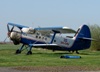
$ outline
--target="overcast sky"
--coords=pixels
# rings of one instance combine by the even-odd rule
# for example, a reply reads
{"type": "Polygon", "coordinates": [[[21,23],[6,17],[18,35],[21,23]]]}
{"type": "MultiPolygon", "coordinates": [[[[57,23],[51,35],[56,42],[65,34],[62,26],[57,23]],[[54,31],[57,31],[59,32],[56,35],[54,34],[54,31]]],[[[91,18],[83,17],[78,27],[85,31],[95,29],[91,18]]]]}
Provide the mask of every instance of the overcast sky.
{"type": "Polygon", "coordinates": [[[49,27],[58,26],[67,26],[76,30],[79,26],[85,23],[86,24],[98,24],[99,26],[100,22],[100,0],[0,0],[0,41],[3,41],[7,35],[6,36],[7,32],[7,28],[6,26],[8,22],[10,22],[24,25],[34,27],[46,27],[51,26],[49,27]]]}

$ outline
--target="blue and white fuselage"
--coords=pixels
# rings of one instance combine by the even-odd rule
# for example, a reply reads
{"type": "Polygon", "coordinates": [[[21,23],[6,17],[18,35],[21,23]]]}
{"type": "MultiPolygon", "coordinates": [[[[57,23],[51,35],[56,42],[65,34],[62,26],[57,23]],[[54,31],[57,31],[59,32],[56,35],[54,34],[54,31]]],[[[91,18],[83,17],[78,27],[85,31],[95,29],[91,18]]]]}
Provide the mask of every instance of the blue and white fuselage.
{"type": "Polygon", "coordinates": [[[57,28],[52,27],[54,28],[38,28],[30,29],[30,33],[29,31],[26,31],[30,28],[29,27],[16,24],[9,23],[7,24],[8,30],[8,35],[10,38],[14,43],[16,45],[20,43],[22,43],[23,44],[21,48],[16,51],[16,53],[21,53],[22,49],[23,49],[24,45],[28,45],[29,47],[29,52],[28,50],[27,54],[32,54],[31,50],[33,46],[34,47],[37,47],[35,48],[39,47],[53,50],[54,52],[54,50],[69,51],[76,51],[86,49],[90,47],[91,43],[91,36],[89,27],[86,25],[84,25],[80,26],[78,30],[77,31],[77,32],[71,29],[63,27],[63,28],[58,27],[60,28],[55,27],[57,28]],[[73,32],[76,34],[72,37],[66,37],[68,36],[64,37],[59,34],[62,33],[67,33],[65,32],[70,33],[70,32],[74,33],[73,32]],[[19,28],[21,31],[22,32],[15,31],[14,28],[15,26],[19,28]],[[11,30],[9,29],[9,25],[12,25],[13,26],[11,30]]]}

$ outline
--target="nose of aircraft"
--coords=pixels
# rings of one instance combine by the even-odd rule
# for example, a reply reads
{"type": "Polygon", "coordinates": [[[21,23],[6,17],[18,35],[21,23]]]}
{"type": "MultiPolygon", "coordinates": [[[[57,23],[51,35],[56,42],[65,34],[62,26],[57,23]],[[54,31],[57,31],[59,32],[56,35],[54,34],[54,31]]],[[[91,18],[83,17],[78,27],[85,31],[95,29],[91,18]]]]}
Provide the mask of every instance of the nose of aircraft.
{"type": "Polygon", "coordinates": [[[15,45],[20,43],[21,38],[21,34],[16,32],[8,32],[8,34],[9,38],[13,41],[15,45]]]}
{"type": "Polygon", "coordinates": [[[8,34],[8,38],[9,36],[10,40],[12,40],[15,45],[19,44],[21,39],[21,33],[20,33],[16,31],[14,31],[14,26],[10,29],[9,25],[7,23],[8,34]]]}
{"type": "Polygon", "coordinates": [[[12,32],[8,32],[7,34],[9,38],[10,37],[10,33],[12,32]]]}
{"type": "Polygon", "coordinates": [[[11,40],[15,40],[17,37],[17,33],[15,32],[11,32],[10,35],[11,40]]]}

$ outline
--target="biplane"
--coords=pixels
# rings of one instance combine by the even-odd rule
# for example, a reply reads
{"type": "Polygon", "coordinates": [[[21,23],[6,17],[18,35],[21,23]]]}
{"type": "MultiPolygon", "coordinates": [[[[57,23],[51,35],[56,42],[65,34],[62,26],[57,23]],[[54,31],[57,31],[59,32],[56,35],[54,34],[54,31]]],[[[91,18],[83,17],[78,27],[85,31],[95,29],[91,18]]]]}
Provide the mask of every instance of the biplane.
{"type": "Polygon", "coordinates": [[[8,23],[7,26],[8,32],[8,36],[10,39],[11,40],[12,40],[15,45],[17,45],[21,43],[23,45],[18,49],[16,50],[16,54],[20,54],[23,50],[24,48],[28,49],[27,53],[25,54],[29,55],[32,54],[32,48],[40,48],[49,49],[54,51],[58,50],[63,51],[70,51],[68,52],[72,51],[72,52],[76,51],[76,53],[79,53],[78,50],[82,50],[87,49],[90,47],[91,43],[91,35],[89,27],[86,25],[85,24],[80,26],[77,31],[74,30],[68,27],[40,27],[34,28],[18,24],[10,23],[8,23]],[[66,36],[66,34],[71,34],[71,33],[75,35],[71,36],[66,36]],[[62,35],[63,34],[65,35],[62,35]]]}

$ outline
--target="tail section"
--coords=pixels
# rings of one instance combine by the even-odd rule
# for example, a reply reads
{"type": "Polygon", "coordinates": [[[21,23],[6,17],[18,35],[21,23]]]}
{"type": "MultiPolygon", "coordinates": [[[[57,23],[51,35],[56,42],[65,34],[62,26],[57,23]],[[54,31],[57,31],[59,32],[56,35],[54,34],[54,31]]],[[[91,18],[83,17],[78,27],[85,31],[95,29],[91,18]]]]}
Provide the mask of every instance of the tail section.
{"type": "Polygon", "coordinates": [[[91,38],[91,35],[89,27],[87,25],[83,25],[80,27],[79,28],[77,32],[76,38],[84,38],[82,37],[87,38],[91,38]]]}
{"type": "Polygon", "coordinates": [[[91,44],[91,39],[92,41],[91,36],[91,35],[89,27],[87,25],[83,25],[80,27],[79,28],[77,31],[77,32],[74,37],[75,37],[77,42],[80,42],[78,43],[82,45],[81,46],[85,48],[89,48],[91,44]]]}

